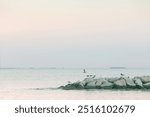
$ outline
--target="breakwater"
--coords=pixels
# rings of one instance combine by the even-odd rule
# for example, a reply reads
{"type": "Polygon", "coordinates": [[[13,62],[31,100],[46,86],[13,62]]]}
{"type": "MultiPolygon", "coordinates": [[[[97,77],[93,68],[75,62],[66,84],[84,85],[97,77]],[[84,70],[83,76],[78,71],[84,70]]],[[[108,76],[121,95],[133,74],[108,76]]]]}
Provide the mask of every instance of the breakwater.
{"type": "Polygon", "coordinates": [[[72,83],[70,82],[64,86],[60,86],[59,88],[67,90],[72,90],[89,89],[150,89],[150,76],[140,76],[131,78],[129,77],[124,77],[108,78],[98,78],[91,76],[92,77],[88,77],[81,81],[74,82],[72,83]]]}

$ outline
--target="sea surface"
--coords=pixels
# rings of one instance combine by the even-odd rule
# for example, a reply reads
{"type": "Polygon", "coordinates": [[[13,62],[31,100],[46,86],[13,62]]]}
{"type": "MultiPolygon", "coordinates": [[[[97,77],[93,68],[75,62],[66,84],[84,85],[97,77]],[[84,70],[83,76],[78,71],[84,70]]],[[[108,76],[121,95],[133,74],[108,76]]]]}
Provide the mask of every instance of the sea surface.
{"type": "Polygon", "coordinates": [[[126,74],[124,75],[127,76],[131,76],[129,77],[139,76],[150,75],[150,69],[91,69],[93,68],[86,69],[86,73],[83,73],[83,69],[77,69],[73,68],[67,69],[61,68],[63,69],[0,69],[0,99],[3,100],[3,99],[8,100],[8,99],[13,100],[66,100],[115,100],[119,99],[120,100],[149,100],[150,98],[150,90],[145,91],[139,90],[98,90],[94,89],[88,90],[67,90],[57,89],[57,87],[64,85],[68,83],[68,81],[74,82],[83,80],[88,74],[96,75],[96,77],[120,77],[120,73],[126,74]]]}

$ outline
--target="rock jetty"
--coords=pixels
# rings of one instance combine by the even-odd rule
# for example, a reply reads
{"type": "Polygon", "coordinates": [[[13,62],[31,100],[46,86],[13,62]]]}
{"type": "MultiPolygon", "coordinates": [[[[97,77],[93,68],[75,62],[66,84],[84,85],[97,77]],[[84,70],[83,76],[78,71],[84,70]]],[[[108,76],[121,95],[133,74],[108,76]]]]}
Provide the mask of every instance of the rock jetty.
{"type": "Polygon", "coordinates": [[[78,81],[73,83],[69,83],[64,86],[60,86],[59,88],[67,90],[73,90],[90,89],[150,89],[150,76],[143,76],[139,77],[132,77],[134,78],[126,77],[110,78],[102,78],[90,77],[86,78],[82,81],[78,81]]]}

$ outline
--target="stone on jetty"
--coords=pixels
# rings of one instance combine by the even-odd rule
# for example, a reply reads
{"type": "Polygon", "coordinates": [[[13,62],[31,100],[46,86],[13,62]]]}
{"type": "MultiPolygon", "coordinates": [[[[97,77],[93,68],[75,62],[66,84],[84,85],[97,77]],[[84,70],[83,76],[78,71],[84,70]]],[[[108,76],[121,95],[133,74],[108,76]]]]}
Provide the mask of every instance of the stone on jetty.
{"type": "Polygon", "coordinates": [[[88,84],[88,83],[93,81],[93,79],[91,78],[86,78],[82,81],[81,81],[84,86],[88,84]]]}
{"type": "Polygon", "coordinates": [[[136,88],[141,88],[139,89],[144,88],[141,80],[136,78],[135,77],[134,81],[136,85],[136,88]]]}
{"type": "Polygon", "coordinates": [[[86,78],[82,81],[74,82],[75,83],[70,83],[64,86],[61,86],[58,88],[68,90],[72,90],[77,89],[75,90],[86,89],[150,89],[150,76],[144,76],[142,77],[136,77],[132,78],[132,79],[128,77],[114,78],[86,78]]]}
{"type": "Polygon", "coordinates": [[[107,81],[106,81],[102,83],[100,87],[103,89],[112,89],[113,87],[113,83],[111,83],[107,81]]]}
{"type": "Polygon", "coordinates": [[[87,83],[85,86],[86,89],[95,89],[96,87],[96,80],[94,80],[92,81],[87,83]]]}
{"type": "Polygon", "coordinates": [[[64,89],[68,90],[79,89],[83,89],[84,88],[84,84],[81,82],[76,82],[74,83],[65,85],[63,88],[64,89]]]}
{"type": "Polygon", "coordinates": [[[95,83],[96,87],[97,88],[101,88],[101,86],[105,81],[106,83],[106,80],[102,78],[98,79],[96,79],[96,85],[95,83]]]}
{"type": "Polygon", "coordinates": [[[144,84],[150,82],[150,76],[144,76],[140,78],[141,80],[144,84]]]}
{"type": "Polygon", "coordinates": [[[144,88],[149,89],[150,89],[150,82],[148,83],[143,84],[144,88]]]}
{"type": "Polygon", "coordinates": [[[119,79],[120,78],[106,78],[107,81],[113,83],[119,79]]]}
{"type": "Polygon", "coordinates": [[[126,82],[124,78],[120,78],[120,79],[114,82],[114,88],[115,88],[119,89],[126,88],[126,82]]]}
{"type": "Polygon", "coordinates": [[[126,82],[127,88],[136,88],[136,85],[133,80],[127,77],[124,78],[126,82]]]}

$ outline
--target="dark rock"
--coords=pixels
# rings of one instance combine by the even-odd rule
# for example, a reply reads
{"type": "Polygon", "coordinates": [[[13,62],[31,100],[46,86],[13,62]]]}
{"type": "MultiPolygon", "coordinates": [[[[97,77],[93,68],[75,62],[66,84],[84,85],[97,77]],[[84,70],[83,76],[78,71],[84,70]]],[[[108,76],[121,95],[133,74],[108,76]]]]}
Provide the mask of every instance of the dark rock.
{"type": "Polygon", "coordinates": [[[142,87],[143,89],[143,84],[141,80],[139,78],[135,78],[134,81],[136,85],[136,87],[141,89],[142,87]]]}
{"type": "Polygon", "coordinates": [[[126,88],[126,83],[125,79],[121,78],[120,79],[114,82],[114,88],[120,89],[125,88],[126,88]]]}
{"type": "Polygon", "coordinates": [[[95,85],[97,88],[101,88],[101,86],[105,81],[106,83],[106,80],[102,78],[100,79],[96,79],[96,81],[95,85]]]}
{"type": "Polygon", "coordinates": [[[84,86],[88,84],[88,83],[93,81],[95,79],[90,78],[86,78],[82,81],[81,81],[84,86]]]}
{"type": "Polygon", "coordinates": [[[102,83],[100,87],[103,89],[112,89],[113,87],[113,83],[111,83],[107,81],[106,81],[102,83]]]}
{"type": "Polygon", "coordinates": [[[148,83],[143,84],[144,88],[149,89],[150,89],[150,82],[148,83]]]}
{"type": "Polygon", "coordinates": [[[146,89],[150,89],[150,76],[144,76],[142,77],[134,77],[133,79],[127,78],[129,77],[113,78],[96,78],[98,79],[94,78],[86,78],[82,81],[80,81],[72,83],[69,82],[67,85],[58,87],[59,89],[72,90],[78,89],[76,90],[85,89],[123,89],[127,88],[136,89],[134,88],[140,89],[144,88],[146,89]]]}
{"type": "Polygon", "coordinates": [[[66,90],[72,90],[77,88],[75,86],[71,84],[68,84],[63,87],[62,88],[66,90]]]}
{"type": "Polygon", "coordinates": [[[119,80],[118,76],[117,78],[106,78],[107,81],[113,83],[118,80],[119,80]]]}
{"type": "Polygon", "coordinates": [[[144,76],[140,78],[141,80],[144,84],[150,82],[150,76],[144,76]]]}
{"type": "Polygon", "coordinates": [[[130,88],[136,88],[136,85],[133,80],[127,77],[128,78],[124,78],[126,82],[127,87],[130,88]]]}
{"type": "Polygon", "coordinates": [[[84,88],[84,84],[83,84],[80,82],[76,82],[74,83],[65,85],[65,86],[62,88],[67,90],[78,89],[83,89],[84,88]]]}
{"type": "Polygon", "coordinates": [[[96,87],[96,80],[94,80],[89,82],[85,85],[86,90],[87,89],[95,89],[96,87]]]}
{"type": "Polygon", "coordinates": [[[58,87],[58,89],[64,89],[65,87],[66,86],[62,86],[58,87]]]}

